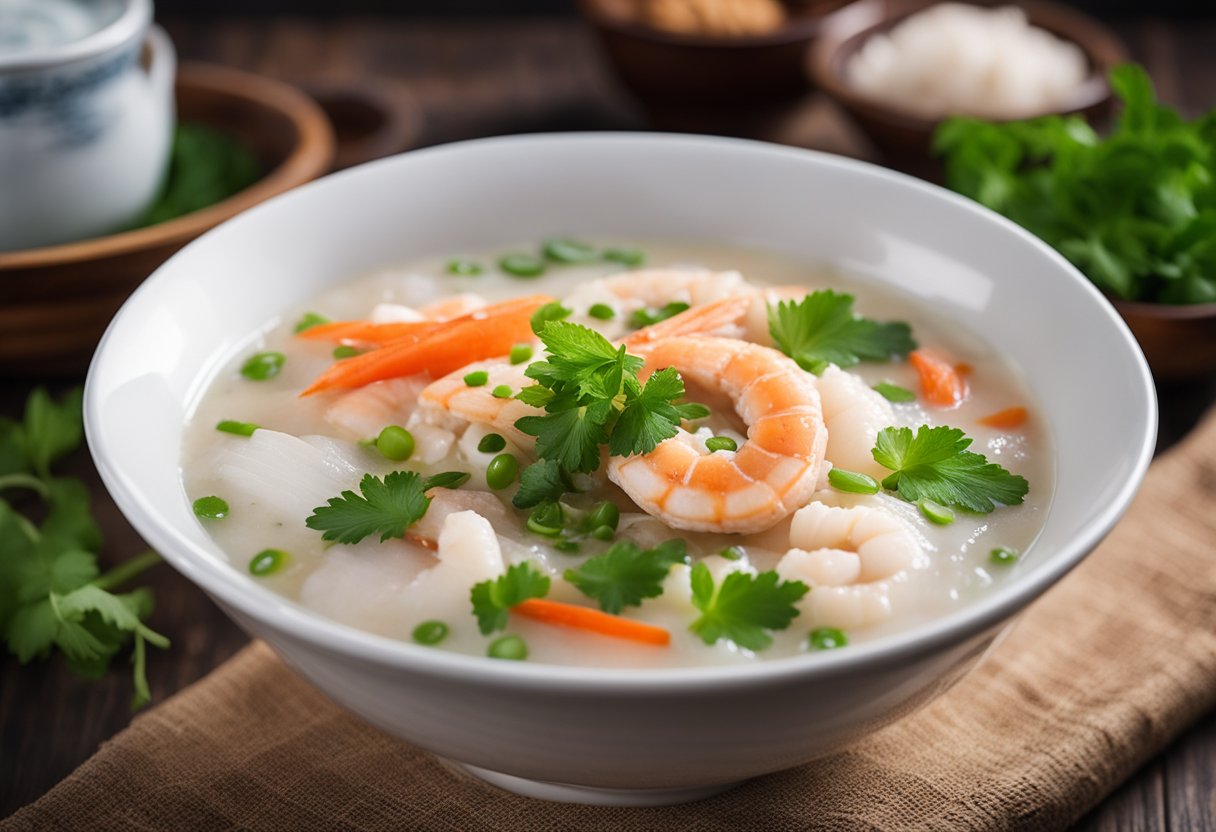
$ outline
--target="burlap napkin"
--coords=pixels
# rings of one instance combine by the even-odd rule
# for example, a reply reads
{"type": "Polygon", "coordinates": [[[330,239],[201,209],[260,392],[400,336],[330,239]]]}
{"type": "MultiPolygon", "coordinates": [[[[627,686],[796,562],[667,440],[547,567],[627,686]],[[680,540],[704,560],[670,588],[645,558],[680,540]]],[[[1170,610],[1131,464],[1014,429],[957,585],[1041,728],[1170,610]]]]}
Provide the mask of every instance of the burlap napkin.
{"type": "Polygon", "coordinates": [[[224,829],[643,830],[1053,829],[1074,821],[1216,701],[1216,417],[1215,413],[1182,445],[1154,464],[1131,512],[1101,548],[1026,614],[1011,635],[978,670],[927,708],[845,751],[805,767],[753,781],[720,796],[690,805],[653,809],[595,808],[534,801],[496,790],[444,765],[426,753],[378,732],[338,709],[282,665],[264,645],[254,644],[202,681],[139,718],[59,786],[0,825],[5,829],[224,829]]]}

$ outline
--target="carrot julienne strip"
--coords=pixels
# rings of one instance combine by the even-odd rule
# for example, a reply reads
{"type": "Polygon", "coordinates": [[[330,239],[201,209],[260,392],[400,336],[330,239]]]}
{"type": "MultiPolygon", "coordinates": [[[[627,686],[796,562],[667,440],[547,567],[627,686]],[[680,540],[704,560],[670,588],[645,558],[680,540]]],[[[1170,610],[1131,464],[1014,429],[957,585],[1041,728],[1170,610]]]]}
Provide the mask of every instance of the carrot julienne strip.
{"type": "Polygon", "coordinates": [[[956,407],[966,396],[966,385],[960,373],[949,363],[923,350],[916,350],[909,353],[909,359],[918,373],[922,393],[929,403],[942,408],[956,407]]]}
{"type": "Polygon", "coordinates": [[[312,340],[328,340],[336,343],[347,342],[356,342],[383,345],[405,337],[414,337],[424,335],[439,329],[444,324],[434,321],[375,323],[364,320],[334,322],[314,326],[297,334],[297,337],[312,340]]]}
{"type": "Polygon", "coordinates": [[[545,623],[589,631],[603,635],[658,646],[667,646],[670,642],[670,633],[665,629],[589,608],[545,599],[530,599],[512,607],[512,611],[525,617],[545,623]]]}

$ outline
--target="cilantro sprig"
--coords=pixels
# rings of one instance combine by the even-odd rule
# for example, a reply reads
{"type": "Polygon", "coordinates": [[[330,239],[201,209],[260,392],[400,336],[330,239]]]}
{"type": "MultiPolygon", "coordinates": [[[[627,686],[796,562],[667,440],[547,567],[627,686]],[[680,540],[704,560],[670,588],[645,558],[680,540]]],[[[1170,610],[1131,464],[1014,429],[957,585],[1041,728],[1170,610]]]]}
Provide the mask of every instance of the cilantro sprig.
{"type": "Polygon", "coordinates": [[[545,597],[550,589],[550,578],[538,570],[528,561],[510,566],[500,577],[481,582],[473,586],[470,592],[470,599],[480,632],[485,635],[507,627],[509,609],[529,599],[545,597]]]}
{"type": "Polygon", "coordinates": [[[690,577],[693,604],[702,614],[689,628],[709,646],[724,638],[746,649],[757,651],[767,648],[773,642],[769,631],[786,629],[799,613],[796,604],[811,588],[799,581],[781,581],[777,573],[770,570],[754,576],[743,572],[731,572],[716,587],[711,573],[702,562],[692,568],[690,577]]]}
{"type": "MultiPolygon", "coordinates": [[[[637,378],[644,360],[628,354],[624,346],[617,347],[591,328],[559,320],[548,320],[537,333],[547,349],[547,357],[528,366],[525,374],[537,383],[518,392],[517,399],[546,411],[544,416],[525,416],[514,423],[520,431],[536,438],[536,453],[541,460],[555,462],[559,471],[590,473],[600,467],[600,448],[606,444],[611,454],[621,456],[648,453],[660,442],[675,435],[682,418],[696,418],[704,409],[699,405],[675,403],[684,396],[684,384],[678,373],[670,367],[656,372],[644,383],[637,378]]],[[[551,487],[555,478],[547,471],[544,484],[551,487]]],[[[541,471],[532,476],[540,483],[541,471]]]]}
{"type": "Polygon", "coordinates": [[[830,363],[843,368],[865,361],[883,361],[905,356],[917,346],[906,323],[900,322],[882,323],[858,316],[853,311],[853,296],[828,290],[818,290],[799,301],[784,301],[768,307],[768,318],[770,333],[776,346],[806,371],[819,373],[830,363]]]}
{"type": "Polygon", "coordinates": [[[393,471],[382,479],[367,473],[359,483],[360,495],[348,490],[327,501],[327,505],[315,508],[305,522],[308,528],[321,531],[323,540],[354,545],[370,535],[379,534],[381,542],[393,538],[403,538],[407,528],[423,518],[432,500],[425,492],[437,487],[454,488],[468,480],[469,474],[462,472],[447,472],[424,478],[414,471],[393,471]]]}
{"type": "Polygon", "coordinates": [[[914,435],[910,428],[885,428],[878,433],[872,455],[877,462],[894,472],[883,480],[882,487],[899,492],[900,496],[912,503],[922,499],[981,513],[990,513],[998,504],[1009,505],[1021,504],[1030,487],[1025,479],[1008,471],[999,464],[989,462],[983,455],[967,450],[972,443],[962,430],[944,426],[935,427],[921,426],[914,435]]]}
{"type": "Polygon", "coordinates": [[[626,606],[639,606],[644,599],[657,597],[662,594],[662,584],[674,564],[688,562],[685,541],[674,538],[650,549],[643,549],[631,541],[625,540],[616,543],[603,553],[588,560],[578,568],[565,570],[564,578],[587,596],[597,601],[604,612],[619,614],[626,606]]]}
{"type": "Polygon", "coordinates": [[[139,555],[102,574],[97,562],[103,539],[90,511],[88,490],[79,479],[52,476],[52,465],[78,447],[82,438],[81,391],[73,390],[57,404],[45,390],[37,389],[29,397],[22,423],[0,418],[0,489],[15,502],[0,498],[0,632],[9,651],[24,664],[59,651],[73,670],[89,677],[99,676],[128,642],[132,642],[134,688],[133,707],[140,707],[150,700],[145,664],[147,643],[166,649],[170,641],[144,624],[153,607],[152,593],[143,588],[123,593],[113,592],[161,560],[154,551],[139,555]],[[22,492],[33,493],[33,511],[43,517],[38,524],[16,509],[32,502],[26,499],[16,502],[22,492]]]}

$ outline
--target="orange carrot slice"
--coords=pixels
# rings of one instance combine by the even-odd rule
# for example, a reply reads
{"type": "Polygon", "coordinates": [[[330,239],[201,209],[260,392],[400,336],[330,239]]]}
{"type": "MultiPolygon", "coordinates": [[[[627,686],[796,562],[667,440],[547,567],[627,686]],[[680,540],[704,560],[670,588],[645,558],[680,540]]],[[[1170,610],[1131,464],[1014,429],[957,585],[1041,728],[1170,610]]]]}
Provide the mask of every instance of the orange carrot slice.
{"type": "Polygon", "coordinates": [[[428,372],[434,377],[439,377],[475,361],[508,354],[513,344],[532,339],[530,320],[533,311],[552,300],[549,296],[536,295],[496,304],[441,324],[438,328],[418,338],[408,337],[385,345],[373,351],[338,362],[314,381],[300,396],[305,396],[332,389],[353,389],[376,381],[428,372]]]}
{"type": "Polygon", "coordinates": [[[978,420],[980,424],[999,429],[1014,429],[1023,425],[1027,421],[1028,413],[1026,407],[1015,406],[991,414],[978,420]]]}
{"type": "Polygon", "coordinates": [[[658,646],[667,646],[670,642],[670,634],[666,629],[585,607],[543,599],[529,599],[513,607],[512,611],[528,618],[550,624],[575,628],[617,638],[658,646]]]}
{"type": "Polygon", "coordinates": [[[381,345],[406,337],[415,337],[430,333],[441,327],[442,323],[434,321],[375,323],[364,320],[351,320],[317,325],[298,333],[297,337],[313,340],[326,340],[336,342],[356,342],[381,345]]]}
{"type": "Polygon", "coordinates": [[[922,394],[929,403],[939,407],[947,408],[957,406],[966,397],[966,386],[961,375],[950,363],[922,350],[917,350],[909,353],[909,359],[918,373],[922,394]]]}

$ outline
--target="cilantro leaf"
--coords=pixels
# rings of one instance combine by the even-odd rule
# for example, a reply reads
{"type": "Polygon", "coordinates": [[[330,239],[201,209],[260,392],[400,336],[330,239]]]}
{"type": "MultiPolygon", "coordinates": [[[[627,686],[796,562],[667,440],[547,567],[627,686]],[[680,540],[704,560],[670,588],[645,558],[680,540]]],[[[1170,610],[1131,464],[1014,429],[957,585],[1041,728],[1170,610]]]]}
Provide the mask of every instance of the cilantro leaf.
{"type": "Polygon", "coordinates": [[[853,296],[828,290],[820,290],[809,294],[801,301],[784,301],[768,307],[769,332],[780,350],[792,358],[805,370],[812,371],[826,362],[842,367],[852,366],[862,361],[883,361],[905,356],[916,347],[908,325],[901,322],[881,323],[857,316],[853,312],[853,296]]]}
{"type": "Polygon", "coordinates": [[[599,401],[584,407],[566,397],[562,409],[554,410],[543,416],[527,416],[516,421],[515,427],[525,434],[536,437],[536,451],[539,458],[554,460],[566,471],[594,472],[600,461],[599,446],[608,440],[607,423],[612,414],[610,402],[599,401]]]}
{"type": "Polygon", "coordinates": [[[563,577],[589,597],[599,602],[600,608],[606,612],[618,615],[624,607],[640,605],[644,599],[656,597],[662,593],[662,583],[674,564],[687,562],[686,546],[684,540],[672,539],[652,549],[642,549],[631,541],[625,540],[616,543],[603,553],[585,562],[577,569],[567,569],[563,577]]]}
{"type": "Polygon", "coordinates": [[[569,477],[555,459],[537,461],[523,469],[520,476],[520,486],[512,501],[514,507],[522,509],[532,508],[544,502],[556,502],[564,494],[573,488],[569,477]]]}
{"type": "Polygon", "coordinates": [[[702,615],[689,627],[709,646],[724,638],[746,649],[760,651],[771,645],[772,638],[767,631],[785,629],[800,612],[795,605],[810,589],[800,581],[780,581],[778,574],[771,570],[754,576],[741,572],[727,574],[716,590],[710,570],[701,562],[693,567],[691,575],[692,602],[702,615]]]}
{"type": "Polygon", "coordinates": [[[45,655],[54,643],[59,629],[59,621],[49,598],[45,598],[40,601],[20,607],[9,620],[4,634],[10,650],[23,665],[35,657],[45,655]]]}
{"type": "Polygon", "coordinates": [[[967,450],[973,441],[959,429],[943,426],[935,427],[921,426],[914,435],[910,428],[886,428],[878,433],[872,455],[877,462],[895,472],[882,481],[885,487],[896,491],[910,503],[925,498],[943,505],[957,507],[981,513],[993,512],[996,503],[1007,505],[1020,504],[1028,491],[1028,483],[1023,477],[1014,475],[998,464],[988,462],[984,456],[967,450]]]}
{"type": "Polygon", "coordinates": [[[470,596],[473,612],[477,619],[480,632],[485,635],[507,627],[509,610],[523,601],[533,598],[543,598],[550,589],[550,578],[537,570],[529,561],[509,566],[504,574],[494,579],[481,582],[471,587],[470,596]]]}
{"type": "Polygon", "coordinates": [[[41,477],[48,478],[51,464],[80,445],[83,435],[83,418],[82,411],[83,389],[75,388],[67,394],[57,406],[45,388],[38,388],[32,392],[27,401],[20,443],[31,468],[41,477]]]}
{"type": "Polygon", "coordinates": [[[612,432],[609,447],[610,454],[620,456],[649,453],[660,442],[676,435],[681,419],[681,412],[671,403],[684,395],[685,389],[682,379],[674,368],[665,368],[652,374],[643,387],[637,388],[627,385],[625,405],[612,432]]]}
{"type": "Polygon", "coordinates": [[[348,490],[328,500],[326,506],[315,508],[305,522],[307,527],[322,532],[322,539],[347,544],[355,544],[372,534],[379,534],[381,542],[393,538],[403,538],[406,529],[424,516],[432,499],[424,494],[429,489],[448,482],[463,481],[460,472],[451,472],[424,479],[418,473],[411,471],[393,471],[381,479],[367,473],[359,483],[360,495],[348,490]]]}

